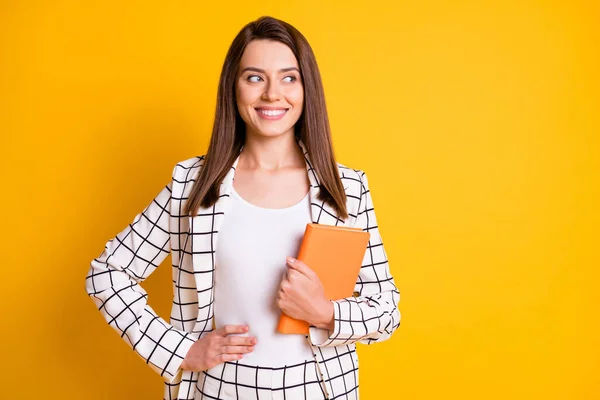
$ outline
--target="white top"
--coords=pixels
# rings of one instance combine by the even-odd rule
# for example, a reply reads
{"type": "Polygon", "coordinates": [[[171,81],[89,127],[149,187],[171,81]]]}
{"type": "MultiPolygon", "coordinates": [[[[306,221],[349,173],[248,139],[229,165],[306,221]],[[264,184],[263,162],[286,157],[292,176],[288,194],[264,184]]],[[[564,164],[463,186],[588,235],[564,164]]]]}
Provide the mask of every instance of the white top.
{"type": "Polygon", "coordinates": [[[278,209],[260,207],[247,202],[233,188],[228,211],[219,231],[216,250],[214,306],[216,328],[231,324],[246,324],[250,327],[248,335],[257,337],[257,343],[253,352],[245,354],[241,362],[247,364],[276,367],[295,364],[313,359],[311,350],[305,335],[279,334],[276,329],[281,312],[276,303],[276,298],[280,283],[287,269],[286,256],[296,257],[307,223],[311,223],[310,210],[310,202],[308,194],[299,202],[292,206],[278,209]]]}

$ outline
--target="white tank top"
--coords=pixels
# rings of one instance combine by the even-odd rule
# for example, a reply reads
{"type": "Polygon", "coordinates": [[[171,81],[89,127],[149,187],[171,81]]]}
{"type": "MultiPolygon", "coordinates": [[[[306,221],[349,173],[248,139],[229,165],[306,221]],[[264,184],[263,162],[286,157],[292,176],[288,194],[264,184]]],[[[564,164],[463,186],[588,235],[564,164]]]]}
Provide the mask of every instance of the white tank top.
{"type": "Polygon", "coordinates": [[[246,201],[233,189],[228,210],[219,231],[216,252],[214,300],[215,322],[217,328],[232,324],[246,324],[250,327],[248,335],[257,337],[257,343],[253,352],[244,355],[241,363],[271,367],[290,365],[313,359],[312,352],[305,335],[279,334],[276,329],[280,314],[280,310],[275,302],[281,280],[286,272],[286,256],[296,257],[307,223],[311,223],[310,202],[308,194],[299,202],[289,207],[277,209],[259,207],[246,201]]]}

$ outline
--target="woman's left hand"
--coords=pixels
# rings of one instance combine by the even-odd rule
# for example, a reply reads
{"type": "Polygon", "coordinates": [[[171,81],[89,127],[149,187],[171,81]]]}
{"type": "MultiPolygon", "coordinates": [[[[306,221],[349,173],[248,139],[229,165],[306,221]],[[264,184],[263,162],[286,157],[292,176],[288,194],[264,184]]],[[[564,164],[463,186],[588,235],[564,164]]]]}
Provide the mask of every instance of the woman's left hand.
{"type": "Polygon", "coordinates": [[[277,305],[285,314],[293,318],[306,321],[315,327],[326,329],[333,331],[334,317],[334,311],[333,304],[325,295],[323,286],[316,273],[300,260],[289,257],[287,259],[287,272],[280,285],[277,298],[277,305]]]}

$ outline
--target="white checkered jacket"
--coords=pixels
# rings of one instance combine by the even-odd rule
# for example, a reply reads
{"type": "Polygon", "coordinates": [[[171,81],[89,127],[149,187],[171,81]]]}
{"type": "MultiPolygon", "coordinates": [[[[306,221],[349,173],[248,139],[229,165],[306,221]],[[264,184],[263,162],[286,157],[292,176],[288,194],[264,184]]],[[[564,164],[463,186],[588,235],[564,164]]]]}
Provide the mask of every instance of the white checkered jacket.
{"type": "MultiPolygon", "coordinates": [[[[144,210],[121,232],[107,242],[101,255],[92,261],[86,280],[86,291],[108,323],[141,358],[165,379],[164,399],[193,399],[199,373],[180,369],[181,363],[194,341],[213,330],[213,292],[216,242],[220,225],[225,217],[238,158],[220,186],[219,200],[211,208],[201,208],[195,218],[183,214],[184,205],[205,158],[200,156],[177,163],[173,171],[172,179],[144,210]],[[140,284],[159,266],[170,252],[172,256],[172,270],[174,297],[169,323],[160,317],[148,303],[147,293],[140,284]]],[[[313,223],[360,227],[370,233],[370,239],[355,288],[354,296],[334,301],[334,331],[329,335],[328,331],[311,326],[308,339],[323,378],[325,392],[329,399],[358,399],[358,360],[355,343],[369,344],[387,340],[400,324],[401,315],[398,308],[400,295],[392,277],[379,231],[366,175],[363,171],[352,169],[338,163],[339,173],[346,192],[349,217],[345,220],[338,218],[333,208],[318,199],[319,181],[312,167],[305,145],[298,141],[304,153],[310,185],[311,218],[313,223]]]]}

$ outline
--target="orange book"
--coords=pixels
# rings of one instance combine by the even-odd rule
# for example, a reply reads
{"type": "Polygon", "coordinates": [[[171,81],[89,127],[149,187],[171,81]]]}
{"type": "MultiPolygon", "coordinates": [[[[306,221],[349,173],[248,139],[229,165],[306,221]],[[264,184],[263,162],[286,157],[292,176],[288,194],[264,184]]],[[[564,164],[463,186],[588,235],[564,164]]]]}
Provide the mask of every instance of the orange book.
{"type": "MultiPolygon", "coordinates": [[[[305,233],[298,254],[296,258],[302,261],[317,274],[324,287],[327,298],[331,300],[336,300],[352,296],[369,240],[370,233],[357,228],[316,224],[309,223],[306,227],[305,233]]],[[[309,334],[309,323],[292,318],[282,313],[277,328],[278,332],[288,334],[309,334]]]]}

